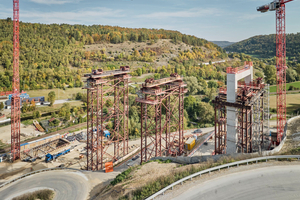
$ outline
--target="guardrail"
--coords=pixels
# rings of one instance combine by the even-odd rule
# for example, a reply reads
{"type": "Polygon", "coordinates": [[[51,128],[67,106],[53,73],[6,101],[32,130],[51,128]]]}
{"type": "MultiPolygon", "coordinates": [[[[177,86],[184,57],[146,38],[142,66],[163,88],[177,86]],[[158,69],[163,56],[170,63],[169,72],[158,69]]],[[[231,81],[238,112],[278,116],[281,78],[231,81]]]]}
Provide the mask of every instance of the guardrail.
{"type": "Polygon", "coordinates": [[[202,174],[206,174],[209,173],[209,174],[213,171],[219,171],[224,168],[228,168],[237,166],[238,167],[243,164],[254,163],[252,162],[258,163],[258,161],[267,161],[273,159],[279,160],[277,159],[286,159],[297,158],[298,160],[300,159],[300,155],[282,155],[280,156],[273,156],[261,157],[239,161],[227,164],[222,165],[204,170],[201,171],[188,176],[179,180],[168,186],[164,188],[158,192],[147,198],[146,200],[152,200],[156,197],[160,195],[164,195],[165,192],[170,189],[173,190],[173,187],[179,184],[181,184],[182,185],[184,181],[192,180],[192,178],[199,176],[201,177],[202,174]]]}
{"type": "Polygon", "coordinates": [[[33,171],[29,173],[23,175],[12,180],[6,182],[0,185],[0,189],[1,188],[16,181],[31,175],[47,171],[60,170],[74,170],[81,171],[85,171],[87,170],[82,170],[71,168],[60,167],[57,167],[53,168],[48,168],[35,171],[33,171]]]}

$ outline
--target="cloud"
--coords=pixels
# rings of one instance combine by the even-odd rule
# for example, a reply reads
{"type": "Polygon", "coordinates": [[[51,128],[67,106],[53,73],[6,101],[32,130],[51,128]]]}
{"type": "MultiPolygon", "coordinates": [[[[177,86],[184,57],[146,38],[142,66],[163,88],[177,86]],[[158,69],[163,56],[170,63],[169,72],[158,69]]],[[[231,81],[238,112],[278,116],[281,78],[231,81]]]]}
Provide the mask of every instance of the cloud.
{"type": "Polygon", "coordinates": [[[44,23],[48,24],[52,23],[56,23],[81,24],[107,24],[116,22],[121,19],[119,18],[124,18],[125,16],[124,11],[119,9],[112,9],[104,7],[97,7],[97,8],[77,10],[78,11],[58,12],[51,12],[29,11],[23,11],[20,15],[20,20],[22,21],[26,21],[44,23]]]}
{"type": "Polygon", "coordinates": [[[184,10],[180,11],[170,12],[156,12],[148,14],[139,15],[138,17],[149,18],[160,18],[158,19],[164,18],[177,17],[184,18],[188,18],[204,16],[210,15],[219,16],[225,13],[219,9],[215,8],[209,8],[205,9],[199,8],[194,8],[192,9],[184,10]]]}
{"type": "Polygon", "coordinates": [[[260,13],[256,13],[254,14],[243,14],[239,16],[238,21],[251,20],[261,17],[265,16],[264,15],[260,13]]]}
{"type": "Polygon", "coordinates": [[[76,1],[68,0],[31,0],[29,1],[40,4],[54,5],[52,4],[60,5],[68,3],[76,3],[80,1],[81,0],[74,0],[76,1]]]}
{"type": "Polygon", "coordinates": [[[12,17],[13,13],[12,9],[8,9],[8,8],[1,7],[1,4],[0,7],[0,18],[3,19],[8,17],[12,17]]]}

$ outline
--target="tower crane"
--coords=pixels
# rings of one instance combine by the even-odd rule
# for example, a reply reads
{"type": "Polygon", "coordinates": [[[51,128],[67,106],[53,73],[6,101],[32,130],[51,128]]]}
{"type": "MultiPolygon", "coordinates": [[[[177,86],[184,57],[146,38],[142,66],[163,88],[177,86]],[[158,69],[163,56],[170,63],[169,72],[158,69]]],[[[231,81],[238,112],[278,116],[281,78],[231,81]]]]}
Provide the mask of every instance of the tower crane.
{"type": "Polygon", "coordinates": [[[287,70],[286,61],[286,39],[285,16],[285,4],[294,0],[275,0],[268,4],[256,8],[258,12],[259,11],[263,13],[269,11],[276,11],[276,73],[277,93],[276,97],[277,115],[277,144],[280,144],[283,134],[286,121],[286,68],[287,70]]]}
{"type": "Polygon", "coordinates": [[[13,73],[12,88],[11,109],[11,153],[12,157],[11,157],[13,161],[19,159],[20,157],[20,99],[19,92],[20,88],[19,75],[19,0],[13,0],[13,73]]]}

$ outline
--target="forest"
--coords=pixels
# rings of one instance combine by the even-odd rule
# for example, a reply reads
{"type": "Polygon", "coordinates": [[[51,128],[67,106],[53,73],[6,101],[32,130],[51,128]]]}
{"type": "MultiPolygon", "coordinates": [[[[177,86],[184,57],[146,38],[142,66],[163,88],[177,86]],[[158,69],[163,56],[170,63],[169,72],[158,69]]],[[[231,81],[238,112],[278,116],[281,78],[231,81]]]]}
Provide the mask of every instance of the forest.
{"type": "MultiPolygon", "coordinates": [[[[67,85],[69,88],[74,87],[80,87],[83,85],[81,78],[84,73],[90,72],[93,67],[93,61],[106,62],[108,57],[105,53],[105,50],[100,52],[91,52],[83,50],[84,45],[106,43],[122,43],[126,41],[137,42],[148,42],[153,43],[160,39],[171,39],[173,43],[183,43],[197,47],[205,46],[214,50],[212,57],[227,57],[226,53],[218,46],[212,43],[194,36],[186,35],[179,32],[160,29],[136,29],[98,25],[88,26],[83,25],[53,24],[24,23],[20,22],[20,90],[31,90],[42,89],[63,88],[67,85]]],[[[12,41],[13,35],[13,22],[10,18],[0,20],[0,91],[10,91],[11,87],[13,58],[13,45],[12,41]]],[[[123,60],[134,60],[152,62],[156,52],[149,51],[141,52],[133,51],[132,55],[128,55],[125,57],[120,54],[116,59],[123,60]]],[[[181,62],[194,58],[190,56],[196,55],[195,59],[201,59],[201,51],[196,49],[192,52],[183,52],[173,62],[181,62]]]]}
{"type": "MultiPolygon", "coordinates": [[[[263,35],[255,36],[250,38],[233,44],[224,48],[226,51],[231,52],[243,53],[251,55],[260,58],[270,58],[276,55],[276,51],[275,34],[271,34],[269,35],[263,35]]],[[[295,59],[299,61],[300,61],[300,33],[295,33],[297,34],[286,34],[286,45],[287,57],[290,59],[295,59]]]]}

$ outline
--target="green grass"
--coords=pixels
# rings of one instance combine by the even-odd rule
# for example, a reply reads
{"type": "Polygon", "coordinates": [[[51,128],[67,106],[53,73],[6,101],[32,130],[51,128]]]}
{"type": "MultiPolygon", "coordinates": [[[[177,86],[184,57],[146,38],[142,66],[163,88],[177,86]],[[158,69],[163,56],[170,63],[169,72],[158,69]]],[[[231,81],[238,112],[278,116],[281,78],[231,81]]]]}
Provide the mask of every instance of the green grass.
{"type": "MultiPolygon", "coordinates": [[[[56,104],[51,107],[52,106],[46,106],[36,107],[36,110],[40,111],[42,113],[54,112],[59,110],[63,105],[64,104],[56,104]]],[[[66,102],[69,103],[71,107],[74,106],[76,106],[77,107],[82,105],[82,102],[81,101],[78,101],[74,102],[66,102]]],[[[31,116],[33,115],[33,112],[27,112],[26,115],[31,116]]]]}
{"type": "MultiPolygon", "coordinates": [[[[52,106],[40,106],[36,107],[36,110],[41,112],[42,114],[55,112],[59,111],[59,109],[64,105],[62,104],[56,104],[51,107],[52,106]]],[[[21,117],[22,123],[24,123],[28,125],[33,123],[31,123],[33,119],[30,119],[33,115],[33,114],[32,110],[31,112],[23,113],[21,113],[21,117]],[[28,119],[29,117],[29,120],[26,119],[28,119]]],[[[68,102],[72,108],[72,106],[74,106],[79,107],[77,106],[82,106],[82,102],[80,101],[76,101],[72,102],[68,102]]],[[[41,119],[46,117],[42,117],[38,119],[41,119]]],[[[10,114],[7,116],[10,117],[10,114]]],[[[38,120],[37,118],[36,120],[38,120]]]]}
{"type": "MultiPolygon", "coordinates": [[[[286,86],[287,91],[291,85],[292,86],[293,86],[297,88],[300,88],[300,81],[297,82],[287,83],[286,86]]],[[[276,92],[276,85],[274,86],[270,86],[270,92],[276,92]]]]}
{"type": "MultiPolygon", "coordinates": [[[[57,111],[64,105],[62,104],[56,104],[51,107],[52,106],[45,106],[37,107],[36,110],[38,110],[42,112],[42,113],[49,112],[57,111]]],[[[69,103],[71,107],[74,106],[79,107],[77,106],[82,106],[82,102],[80,101],[76,101],[72,102],[66,102],[69,103]]]]}
{"type": "Polygon", "coordinates": [[[152,73],[148,75],[144,75],[137,77],[133,77],[132,76],[131,81],[135,83],[136,82],[143,82],[148,78],[153,77],[154,73],[152,73]]]}
{"type": "MultiPolygon", "coordinates": [[[[299,93],[297,94],[287,94],[286,97],[287,113],[292,112],[300,108],[300,103],[299,98],[300,100],[300,95],[299,93]]],[[[276,95],[272,96],[270,96],[270,108],[276,108],[276,95]]]]}
{"type": "Polygon", "coordinates": [[[256,58],[265,58],[261,56],[262,55],[256,54],[245,54],[256,58]]]}
{"type": "Polygon", "coordinates": [[[5,150],[8,146],[9,148],[9,145],[5,143],[3,143],[0,139],[0,153],[3,153],[4,152],[4,148],[5,150]]]}
{"type": "Polygon", "coordinates": [[[28,96],[33,97],[44,96],[47,100],[48,94],[50,91],[54,91],[56,95],[56,99],[65,99],[72,98],[73,93],[74,94],[77,94],[79,92],[84,93],[82,92],[87,92],[81,88],[70,88],[65,90],[61,89],[56,89],[56,88],[54,89],[49,89],[37,90],[33,90],[25,91],[30,95],[28,96]]]}

